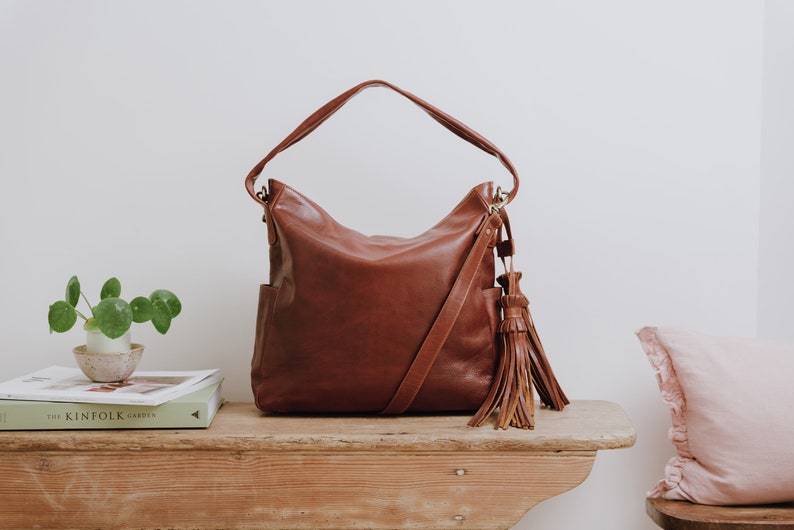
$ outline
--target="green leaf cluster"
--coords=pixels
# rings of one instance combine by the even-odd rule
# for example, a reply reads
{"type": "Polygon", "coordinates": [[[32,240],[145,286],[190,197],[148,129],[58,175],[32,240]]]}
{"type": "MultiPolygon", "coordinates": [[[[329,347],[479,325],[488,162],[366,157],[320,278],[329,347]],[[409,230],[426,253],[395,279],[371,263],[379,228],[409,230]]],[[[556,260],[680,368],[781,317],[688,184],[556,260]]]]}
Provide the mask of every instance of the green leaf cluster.
{"type": "Polygon", "coordinates": [[[67,283],[64,299],[56,301],[49,307],[48,320],[51,332],[61,333],[70,330],[76,322],[78,317],[84,320],[83,328],[87,330],[98,329],[107,337],[113,339],[120,337],[129,330],[133,322],[140,323],[151,321],[157,331],[162,334],[167,333],[173,319],[179,315],[182,309],[181,302],[173,292],[162,289],[155,290],[147,297],[139,296],[128,302],[121,298],[121,285],[119,280],[114,277],[107,280],[103,285],[100,292],[100,302],[95,306],[89,303],[82,290],[77,276],[72,276],[67,283]],[[91,311],[89,316],[78,311],[77,306],[82,296],[91,311]]]}

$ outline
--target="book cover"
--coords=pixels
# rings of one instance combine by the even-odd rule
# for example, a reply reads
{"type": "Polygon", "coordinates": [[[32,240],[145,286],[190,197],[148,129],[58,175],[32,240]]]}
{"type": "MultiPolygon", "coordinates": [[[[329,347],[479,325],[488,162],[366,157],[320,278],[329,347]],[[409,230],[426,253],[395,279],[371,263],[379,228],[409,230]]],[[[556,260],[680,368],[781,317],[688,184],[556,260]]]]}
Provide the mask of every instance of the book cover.
{"type": "Polygon", "coordinates": [[[73,429],[137,429],[160,428],[205,428],[209,426],[223,402],[222,393],[222,380],[157,406],[55,402],[20,400],[0,400],[0,430],[50,430],[73,429]]]}
{"type": "Polygon", "coordinates": [[[55,366],[50,367],[7,381],[0,383],[0,399],[76,402],[87,403],[127,404],[156,406],[215,383],[222,378],[217,370],[179,371],[161,371],[135,372],[126,381],[119,383],[96,383],[87,378],[80,369],[55,366]]]}

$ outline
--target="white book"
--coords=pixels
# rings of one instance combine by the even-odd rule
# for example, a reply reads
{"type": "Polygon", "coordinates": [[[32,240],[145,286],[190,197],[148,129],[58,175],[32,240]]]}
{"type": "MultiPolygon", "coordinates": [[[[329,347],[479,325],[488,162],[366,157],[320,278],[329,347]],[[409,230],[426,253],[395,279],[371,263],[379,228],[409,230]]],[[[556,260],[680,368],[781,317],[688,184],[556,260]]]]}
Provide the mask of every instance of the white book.
{"type": "Polygon", "coordinates": [[[190,371],[136,371],[123,383],[96,383],[87,378],[80,369],[57,366],[53,366],[4,382],[0,383],[0,399],[86,403],[125,404],[155,406],[216,383],[222,379],[218,369],[190,371]]]}

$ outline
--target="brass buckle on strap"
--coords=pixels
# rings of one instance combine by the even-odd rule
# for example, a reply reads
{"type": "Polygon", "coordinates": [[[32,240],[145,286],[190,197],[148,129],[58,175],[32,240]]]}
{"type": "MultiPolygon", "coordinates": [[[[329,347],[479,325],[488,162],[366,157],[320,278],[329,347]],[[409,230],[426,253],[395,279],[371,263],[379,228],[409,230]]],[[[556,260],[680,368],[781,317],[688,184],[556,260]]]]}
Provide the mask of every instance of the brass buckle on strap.
{"type": "MultiPolygon", "coordinates": [[[[264,203],[267,203],[268,195],[267,190],[265,185],[263,185],[260,191],[256,192],[256,196],[264,203]]],[[[266,223],[267,221],[267,215],[265,212],[262,217],[262,222],[266,223]]]]}
{"type": "Polygon", "coordinates": [[[256,191],[256,196],[263,202],[267,202],[268,196],[267,190],[265,185],[262,185],[261,190],[257,192],[256,191]]]}
{"type": "Polygon", "coordinates": [[[497,186],[496,192],[492,199],[492,202],[488,209],[489,214],[494,214],[492,213],[499,212],[509,201],[510,193],[502,190],[501,186],[497,186]]]}

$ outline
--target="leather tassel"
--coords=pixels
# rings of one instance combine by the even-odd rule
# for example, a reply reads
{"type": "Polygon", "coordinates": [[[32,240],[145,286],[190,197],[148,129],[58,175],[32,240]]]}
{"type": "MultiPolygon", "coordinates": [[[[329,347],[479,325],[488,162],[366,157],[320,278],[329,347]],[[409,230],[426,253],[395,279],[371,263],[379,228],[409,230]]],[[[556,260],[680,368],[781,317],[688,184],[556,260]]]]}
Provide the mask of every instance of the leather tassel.
{"type": "MultiPolygon", "coordinates": [[[[532,379],[543,404],[555,410],[561,411],[570,402],[564,393],[554,374],[534,325],[529,309],[528,299],[522,309],[523,316],[528,332],[528,338],[531,344],[530,350],[532,379]]],[[[500,276],[496,279],[506,292],[514,292],[523,296],[519,283],[522,272],[512,272],[500,276]]]]}
{"type": "Polygon", "coordinates": [[[561,410],[569,401],[560,387],[547,360],[528,309],[529,302],[519,288],[521,273],[513,271],[511,262],[510,272],[497,278],[505,294],[500,297],[499,302],[503,310],[503,319],[498,327],[499,345],[499,362],[493,385],[481,408],[469,422],[469,426],[479,426],[498,408],[495,429],[506,429],[511,426],[527,429],[534,429],[534,400],[533,383],[543,403],[556,410],[561,410]]]}
{"type": "Polygon", "coordinates": [[[499,362],[493,385],[486,399],[477,414],[470,420],[469,425],[478,426],[499,407],[495,428],[507,429],[510,425],[525,429],[534,429],[534,393],[532,389],[531,361],[529,351],[531,347],[526,321],[523,315],[522,306],[529,303],[522,294],[506,289],[504,294],[498,299],[503,311],[503,318],[498,327],[499,362]]]}

